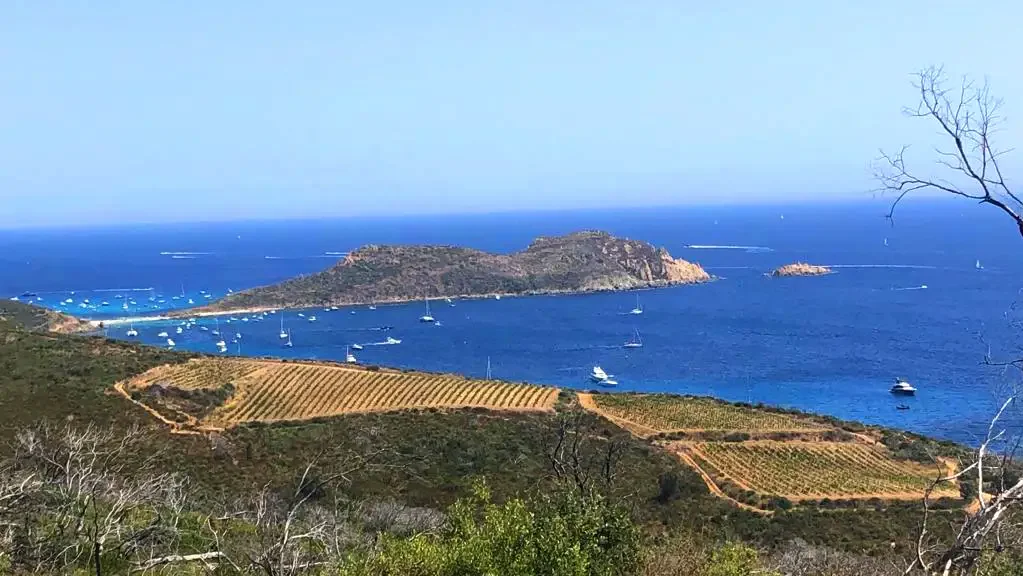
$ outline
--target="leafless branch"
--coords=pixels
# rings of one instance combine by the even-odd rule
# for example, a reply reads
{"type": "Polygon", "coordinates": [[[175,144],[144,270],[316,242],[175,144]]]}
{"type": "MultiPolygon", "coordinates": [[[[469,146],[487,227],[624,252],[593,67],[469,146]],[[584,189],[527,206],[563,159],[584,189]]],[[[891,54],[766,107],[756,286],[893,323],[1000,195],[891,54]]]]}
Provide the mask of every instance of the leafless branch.
{"type": "Polygon", "coordinates": [[[956,184],[946,178],[925,176],[907,167],[905,156],[908,146],[892,154],[881,152],[874,169],[880,192],[895,195],[887,217],[893,219],[896,208],[907,195],[920,190],[930,190],[959,196],[994,206],[1014,220],[1019,234],[1023,235],[1023,201],[1011,188],[1003,175],[1000,159],[1011,150],[997,150],[990,141],[1003,121],[1000,111],[1002,101],[993,97],[986,82],[980,87],[965,77],[956,91],[948,87],[944,70],[939,67],[932,67],[917,73],[914,85],[919,93],[919,101],[916,107],[903,110],[909,117],[932,119],[950,143],[947,149],[937,149],[937,165],[964,184],[956,184]]]}

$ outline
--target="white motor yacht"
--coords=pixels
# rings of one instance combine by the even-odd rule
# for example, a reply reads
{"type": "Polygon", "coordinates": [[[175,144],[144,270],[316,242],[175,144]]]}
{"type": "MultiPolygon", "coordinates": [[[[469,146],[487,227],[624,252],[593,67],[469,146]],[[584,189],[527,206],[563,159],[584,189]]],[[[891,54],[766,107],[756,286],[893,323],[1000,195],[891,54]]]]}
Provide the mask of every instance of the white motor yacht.
{"type": "Polygon", "coordinates": [[[916,391],[916,388],[906,381],[901,379],[896,379],[895,384],[890,389],[891,394],[903,395],[915,395],[916,391]]]}
{"type": "Polygon", "coordinates": [[[596,382],[603,382],[609,378],[608,374],[599,366],[594,366],[591,372],[590,379],[596,382]]]}

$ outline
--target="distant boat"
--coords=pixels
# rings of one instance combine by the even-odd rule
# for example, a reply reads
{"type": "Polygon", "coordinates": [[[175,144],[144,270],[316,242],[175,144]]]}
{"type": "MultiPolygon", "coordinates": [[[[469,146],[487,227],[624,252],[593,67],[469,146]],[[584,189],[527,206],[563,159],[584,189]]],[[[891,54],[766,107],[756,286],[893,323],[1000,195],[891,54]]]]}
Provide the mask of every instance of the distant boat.
{"type": "Polygon", "coordinates": [[[898,395],[915,395],[916,388],[906,381],[901,379],[896,379],[895,384],[890,389],[890,393],[898,395]]]}
{"type": "Polygon", "coordinates": [[[346,360],[345,358],[346,363],[348,363],[352,364],[357,363],[357,361],[356,357],[352,354],[348,348],[347,346],[346,348],[346,360]]]}
{"type": "Polygon", "coordinates": [[[301,312],[296,315],[299,317],[303,317],[303,318],[305,317],[304,313],[301,313],[301,312]]]}
{"type": "Polygon", "coordinates": [[[975,263],[975,269],[980,270],[984,269],[983,268],[983,267],[980,260],[978,258],[975,263]]]}
{"type": "Polygon", "coordinates": [[[599,366],[594,366],[591,372],[590,379],[594,381],[599,383],[605,381],[609,378],[608,374],[599,366]]]}
{"type": "Polygon", "coordinates": [[[64,303],[68,304],[73,303],[73,299],[71,298],[66,298],[68,299],[64,300],[64,303]]]}
{"type": "Polygon", "coordinates": [[[486,379],[486,380],[490,380],[492,379],[491,366],[491,360],[489,356],[487,358],[486,379]]]}
{"type": "Polygon", "coordinates": [[[636,305],[630,312],[630,314],[635,315],[639,315],[643,314],[643,310],[641,305],[640,302],[639,297],[637,294],[636,301],[636,305]]]}
{"type": "Polygon", "coordinates": [[[494,298],[496,299],[494,300],[499,300],[501,299],[501,295],[499,294],[495,294],[494,298]]]}
{"type": "Polygon", "coordinates": [[[641,348],[643,345],[638,329],[635,329],[633,339],[626,342],[623,346],[625,348],[641,348]]]}
{"type": "Polygon", "coordinates": [[[157,337],[163,338],[167,338],[168,337],[168,333],[165,331],[163,331],[159,333],[158,332],[157,337]]]}
{"type": "Polygon", "coordinates": [[[209,328],[205,326],[200,326],[200,330],[203,331],[209,331],[209,328]]]}
{"type": "Polygon", "coordinates": [[[318,318],[314,315],[312,315],[307,318],[307,320],[310,322],[315,322],[317,319],[318,318]]]}
{"type": "Polygon", "coordinates": [[[280,328],[279,339],[290,339],[289,333],[285,331],[284,326],[284,315],[282,314],[280,318],[281,322],[280,323],[280,328]]]}
{"type": "Polygon", "coordinates": [[[225,341],[224,341],[222,337],[221,339],[217,341],[215,345],[223,351],[226,350],[227,345],[225,341]]]}
{"type": "Polygon", "coordinates": [[[368,308],[370,310],[375,310],[377,309],[375,305],[369,305],[368,308]]]}
{"type": "Polygon", "coordinates": [[[189,305],[193,305],[194,304],[194,300],[190,298],[189,298],[187,302],[189,305]]]}
{"type": "Polygon", "coordinates": [[[432,316],[430,311],[429,300],[425,298],[426,307],[426,311],[425,315],[421,316],[419,319],[420,322],[429,323],[435,322],[435,320],[432,316]]]}
{"type": "Polygon", "coordinates": [[[166,344],[167,346],[172,348],[176,345],[173,339],[167,338],[166,340],[166,344]]]}
{"type": "Polygon", "coordinates": [[[242,339],[242,337],[241,333],[236,332],[235,335],[235,339],[238,340],[242,339]]]}
{"type": "Polygon", "coordinates": [[[178,334],[182,334],[183,332],[183,328],[180,326],[176,328],[176,333],[178,334]]]}
{"type": "Polygon", "coordinates": [[[338,307],[336,306],[330,306],[329,309],[330,311],[334,311],[338,310],[338,307]]]}
{"type": "Polygon", "coordinates": [[[898,410],[908,410],[911,408],[907,405],[903,404],[900,404],[896,406],[897,411],[898,410]]]}
{"type": "Polygon", "coordinates": [[[886,236],[883,243],[886,248],[889,244],[888,243],[888,239],[886,236]]]}
{"type": "Polygon", "coordinates": [[[293,347],[293,343],[291,338],[290,329],[287,333],[287,340],[285,344],[283,345],[286,347],[293,347]]]}
{"type": "Polygon", "coordinates": [[[401,344],[402,340],[391,337],[387,337],[385,343],[385,344],[392,345],[401,344]]]}
{"type": "Polygon", "coordinates": [[[126,336],[131,337],[136,337],[138,336],[138,332],[134,329],[133,324],[131,324],[129,329],[126,333],[126,336]]]}
{"type": "MultiPolygon", "coordinates": [[[[102,301],[101,304],[101,306],[108,306],[109,304],[110,303],[106,301],[102,301]]],[[[39,300],[38,297],[37,300],[39,300]]]]}
{"type": "Polygon", "coordinates": [[[363,350],[363,346],[359,344],[356,343],[351,345],[351,349],[358,351],[363,350]]]}

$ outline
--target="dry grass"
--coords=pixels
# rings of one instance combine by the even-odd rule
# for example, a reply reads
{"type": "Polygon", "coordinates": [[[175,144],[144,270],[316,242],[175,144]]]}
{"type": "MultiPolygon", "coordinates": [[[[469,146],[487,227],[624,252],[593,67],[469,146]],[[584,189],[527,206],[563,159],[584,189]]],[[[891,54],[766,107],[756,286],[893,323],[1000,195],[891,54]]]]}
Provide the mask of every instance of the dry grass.
{"type": "Polygon", "coordinates": [[[831,429],[810,420],[744,407],[735,406],[711,399],[649,394],[580,394],[580,403],[584,408],[597,412],[641,437],[648,437],[659,433],[682,432],[706,432],[710,431],[758,433],[779,432],[821,432],[831,429]]]}
{"type": "MultiPolygon", "coordinates": [[[[725,478],[743,489],[767,496],[781,496],[793,501],[828,499],[861,499],[878,498],[888,500],[919,499],[938,474],[938,470],[912,462],[893,459],[884,449],[855,442],[795,442],[753,441],[737,443],[729,442],[677,443],[668,447],[689,457],[713,478],[725,478]]],[[[934,497],[958,497],[958,488],[951,483],[934,492],[934,497]]]]}
{"type": "Polygon", "coordinates": [[[133,391],[144,393],[153,386],[189,391],[214,391],[230,385],[232,394],[195,424],[204,427],[228,427],[247,422],[291,421],[356,413],[435,408],[481,408],[520,411],[551,411],[558,397],[558,389],[554,388],[497,381],[470,380],[459,376],[354,367],[316,363],[300,363],[257,360],[202,358],[181,365],[156,367],[120,386],[130,395],[133,391]]]}

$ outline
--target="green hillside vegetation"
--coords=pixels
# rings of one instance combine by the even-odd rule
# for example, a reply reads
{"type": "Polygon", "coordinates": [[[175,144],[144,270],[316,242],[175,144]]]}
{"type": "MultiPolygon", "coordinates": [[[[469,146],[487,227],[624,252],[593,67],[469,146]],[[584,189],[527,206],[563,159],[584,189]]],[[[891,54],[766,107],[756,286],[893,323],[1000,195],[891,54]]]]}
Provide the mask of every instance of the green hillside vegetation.
{"type": "MultiPolygon", "coordinates": [[[[111,574],[144,564],[146,550],[169,549],[181,554],[209,553],[213,546],[236,562],[272,549],[288,508],[301,499],[304,507],[294,522],[324,532],[323,517],[344,526],[344,553],[316,546],[286,545],[299,556],[331,567],[329,573],[371,574],[554,573],[567,567],[540,564],[553,550],[574,549],[572,556],[556,556],[590,574],[667,574],[686,565],[690,573],[710,573],[714,565],[744,559],[761,566],[778,565],[791,545],[844,552],[854,567],[879,559],[902,559],[910,551],[920,519],[917,502],[852,501],[840,513],[811,507],[777,507],[771,516],[741,509],[710,493],[701,477],[665,450],[578,406],[574,393],[563,393],[556,413],[521,413],[481,410],[427,410],[355,415],[279,425],[242,425],[214,435],[179,435],[111,392],[112,384],[158,365],[185,361],[194,355],[92,337],[34,332],[7,322],[0,331],[0,481],[32,476],[59,481],[62,473],[42,464],[38,456],[48,450],[68,454],[67,438],[104,433],[98,442],[109,455],[106,487],[146,486],[146,478],[159,477],[161,489],[125,509],[119,539],[145,532],[145,541],[105,545],[99,559],[111,574]],[[613,540],[586,541],[593,522],[616,526],[613,540]],[[153,522],[162,523],[177,517],[176,535],[153,536],[153,522]],[[170,499],[168,490],[178,485],[188,498],[170,499]],[[271,510],[273,522],[251,511],[271,510]],[[221,521],[240,507],[250,512],[221,521]],[[256,500],[275,503],[267,508],[252,507],[256,500]]],[[[42,562],[57,562],[48,549],[16,531],[0,541],[0,571],[23,571],[42,562]]],[[[22,529],[65,520],[53,505],[56,494],[26,498],[7,511],[0,504],[0,525],[9,520],[22,529]]],[[[88,537],[66,535],[79,551],[67,564],[91,572],[95,564],[88,537]]],[[[102,493],[85,508],[108,512],[113,494],[102,493]]],[[[267,573],[247,563],[240,573],[267,573]]],[[[166,567],[167,573],[186,573],[181,565],[166,567]]],[[[935,534],[949,528],[935,524],[935,534]]]]}

